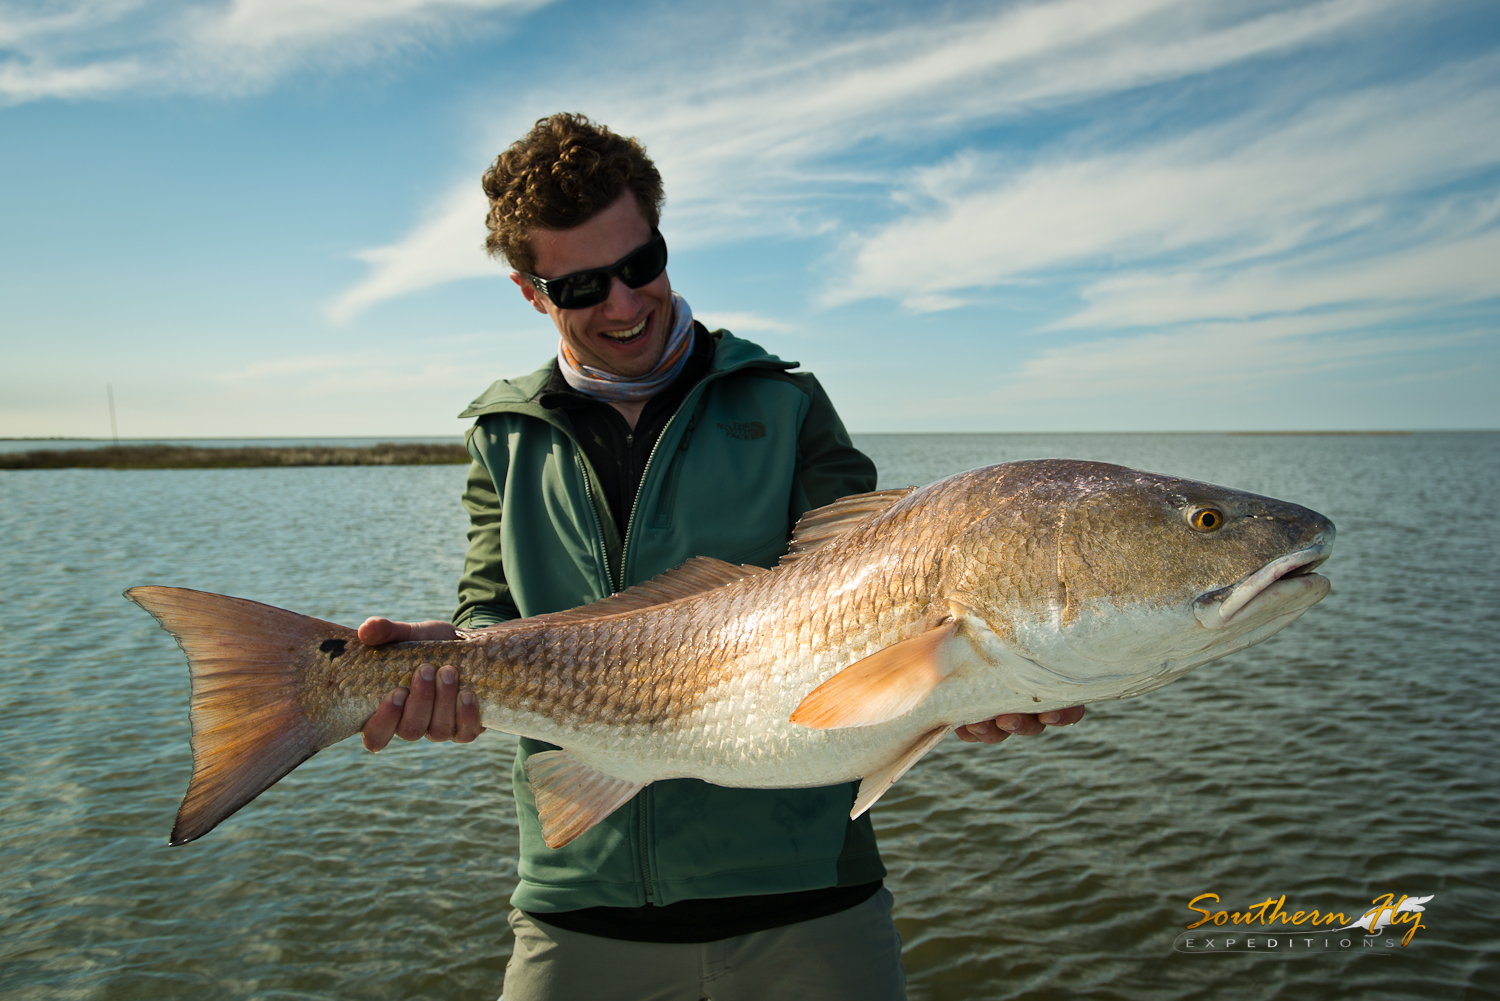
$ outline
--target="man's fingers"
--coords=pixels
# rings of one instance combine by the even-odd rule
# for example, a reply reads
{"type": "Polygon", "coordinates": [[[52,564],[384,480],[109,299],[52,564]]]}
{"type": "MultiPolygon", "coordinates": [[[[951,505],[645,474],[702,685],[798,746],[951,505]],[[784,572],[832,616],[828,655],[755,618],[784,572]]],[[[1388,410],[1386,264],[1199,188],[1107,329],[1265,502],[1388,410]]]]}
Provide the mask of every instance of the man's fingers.
{"type": "Polygon", "coordinates": [[[402,708],[407,696],[407,689],[397,687],[381,703],[374,714],[367,720],[362,729],[362,741],[367,750],[376,753],[386,746],[395,732],[402,715],[402,708]]]}
{"type": "Polygon", "coordinates": [[[427,739],[434,742],[442,742],[450,740],[454,734],[456,727],[458,674],[455,668],[445,665],[437,671],[437,687],[431,720],[426,733],[427,739]]]}
{"type": "Polygon", "coordinates": [[[1005,714],[995,717],[994,723],[1001,729],[1011,734],[1026,736],[1033,736],[1043,732],[1045,727],[1034,714],[1021,714],[1005,714]]]}
{"type": "Polygon", "coordinates": [[[370,617],[358,627],[357,634],[360,642],[368,647],[407,639],[410,628],[408,623],[397,622],[381,617],[370,617]]]}
{"type": "Polygon", "coordinates": [[[465,743],[472,741],[486,729],[480,722],[481,716],[477,702],[472,691],[466,688],[460,691],[457,713],[457,728],[453,738],[454,742],[465,743]]]}
{"type": "Polygon", "coordinates": [[[1004,741],[1009,737],[1010,733],[1000,728],[990,721],[982,721],[957,728],[956,733],[959,738],[967,742],[978,742],[988,744],[994,744],[1004,741]]]}
{"type": "Polygon", "coordinates": [[[1073,725],[1082,719],[1085,714],[1085,706],[1076,706],[1040,714],[1036,717],[1041,723],[1051,726],[1062,726],[1073,725]]]}
{"type": "Polygon", "coordinates": [[[414,673],[411,683],[411,690],[395,733],[407,742],[417,740],[427,732],[432,718],[435,689],[435,669],[430,665],[421,665],[414,673]]]}
{"type": "Polygon", "coordinates": [[[438,620],[430,620],[414,623],[395,621],[380,617],[370,617],[357,630],[359,641],[368,646],[400,641],[419,640],[451,640],[459,638],[459,633],[451,623],[438,620]]]}

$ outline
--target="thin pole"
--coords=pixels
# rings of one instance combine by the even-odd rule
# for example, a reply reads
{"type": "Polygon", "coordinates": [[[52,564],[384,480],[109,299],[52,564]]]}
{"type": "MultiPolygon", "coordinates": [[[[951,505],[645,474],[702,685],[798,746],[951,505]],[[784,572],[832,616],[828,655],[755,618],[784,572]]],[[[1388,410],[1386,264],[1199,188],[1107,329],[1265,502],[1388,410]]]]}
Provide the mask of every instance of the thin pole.
{"type": "Polygon", "coordinates": [[[112,390],[112,384],[107,383],[107,394],[108,398],[112,437],[114,445],[118,447],[118,438],[114,404],[112,390]]]}

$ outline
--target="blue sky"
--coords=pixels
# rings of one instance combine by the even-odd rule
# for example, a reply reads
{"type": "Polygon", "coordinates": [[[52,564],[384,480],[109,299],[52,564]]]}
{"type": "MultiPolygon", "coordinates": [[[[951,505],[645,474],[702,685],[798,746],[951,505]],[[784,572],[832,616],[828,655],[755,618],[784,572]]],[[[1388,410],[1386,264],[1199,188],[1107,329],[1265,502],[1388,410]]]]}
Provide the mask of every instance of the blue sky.
{"type": "Polygon", "coordinates": [[[108,436],[105,383],[113,383],[121,436],[457,435],[456,412],[495,378],[529,372],[555,351],[555,334],[484,254],[479,174],[537,116],[580,110],[645,143],[665,174],[672,282],[699,315],[816,370],[854,431],[1500,428],[1500,10],[1492,2],[1080,0],[1022,3],[592,3],[579,0],[65,0],[0,3],[0,436],[108,436]]]}

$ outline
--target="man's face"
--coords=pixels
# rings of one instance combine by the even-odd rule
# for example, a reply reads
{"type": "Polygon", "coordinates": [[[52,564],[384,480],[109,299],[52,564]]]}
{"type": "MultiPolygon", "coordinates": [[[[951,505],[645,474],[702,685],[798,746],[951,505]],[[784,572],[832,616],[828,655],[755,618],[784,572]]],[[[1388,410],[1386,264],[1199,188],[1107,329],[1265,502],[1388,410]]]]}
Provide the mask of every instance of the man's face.
{"type": "MultiPolygon", "coordinates": [[[[551,317],[566,344],[581,363],[619,375],[633,377],[649,374],[661,358],[672,319],[671,291],[666,271],[641,288],[630,289],[617,277],[612,278],[609,296],[603,303],[582,309],[560,309],[532,286],[525,276],[512,271],[511,277],[531,304],[551,317]]],[[[546,280],[583,270],[610,266],[650,240],[653,234],[634,196],[627,190],[611,205],[585,223],[568,230],[532,229],[529,234],[535,258],[535,275],[546,280]]]]}

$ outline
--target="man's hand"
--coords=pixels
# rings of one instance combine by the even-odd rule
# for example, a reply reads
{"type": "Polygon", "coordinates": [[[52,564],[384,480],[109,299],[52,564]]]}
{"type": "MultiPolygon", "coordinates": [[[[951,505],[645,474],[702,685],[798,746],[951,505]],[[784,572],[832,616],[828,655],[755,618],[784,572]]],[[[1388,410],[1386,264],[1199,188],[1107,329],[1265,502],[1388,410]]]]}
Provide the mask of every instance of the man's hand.
{"type": "MultiPolygon", "coordinates": [[[[414,674],[410,689],[397,687],[391,691],[364,725],[362,735],[364,746],[372,752],[380,751],[394,735],[410,742],[424,736],[435,742],[451,740],[462,743],[473,741],[485,728],[480,723],[480,712],[473,693],[469,688],[458,689],[459,674],[453,666],[420,665],[414,674]]],[[[454,640],[460,636],[450,623],[435,620],[417,623],[398,622],[372,616],[359,627],[358,636],[361,643],[370,646],[409,640],[454,640]]]]}
{"type": "Polygon", "coordinates": [[[962,741],[994,744],[1004,741],[1013,734],[1032,736],[1042,733],[1048,726],[1069,726],[1081,720],[1086,712],[1084,707],[1078,706],[1037,714],[1002,714],[991,720],[982,721],[957,728],[955,732],[962,741]]]}

